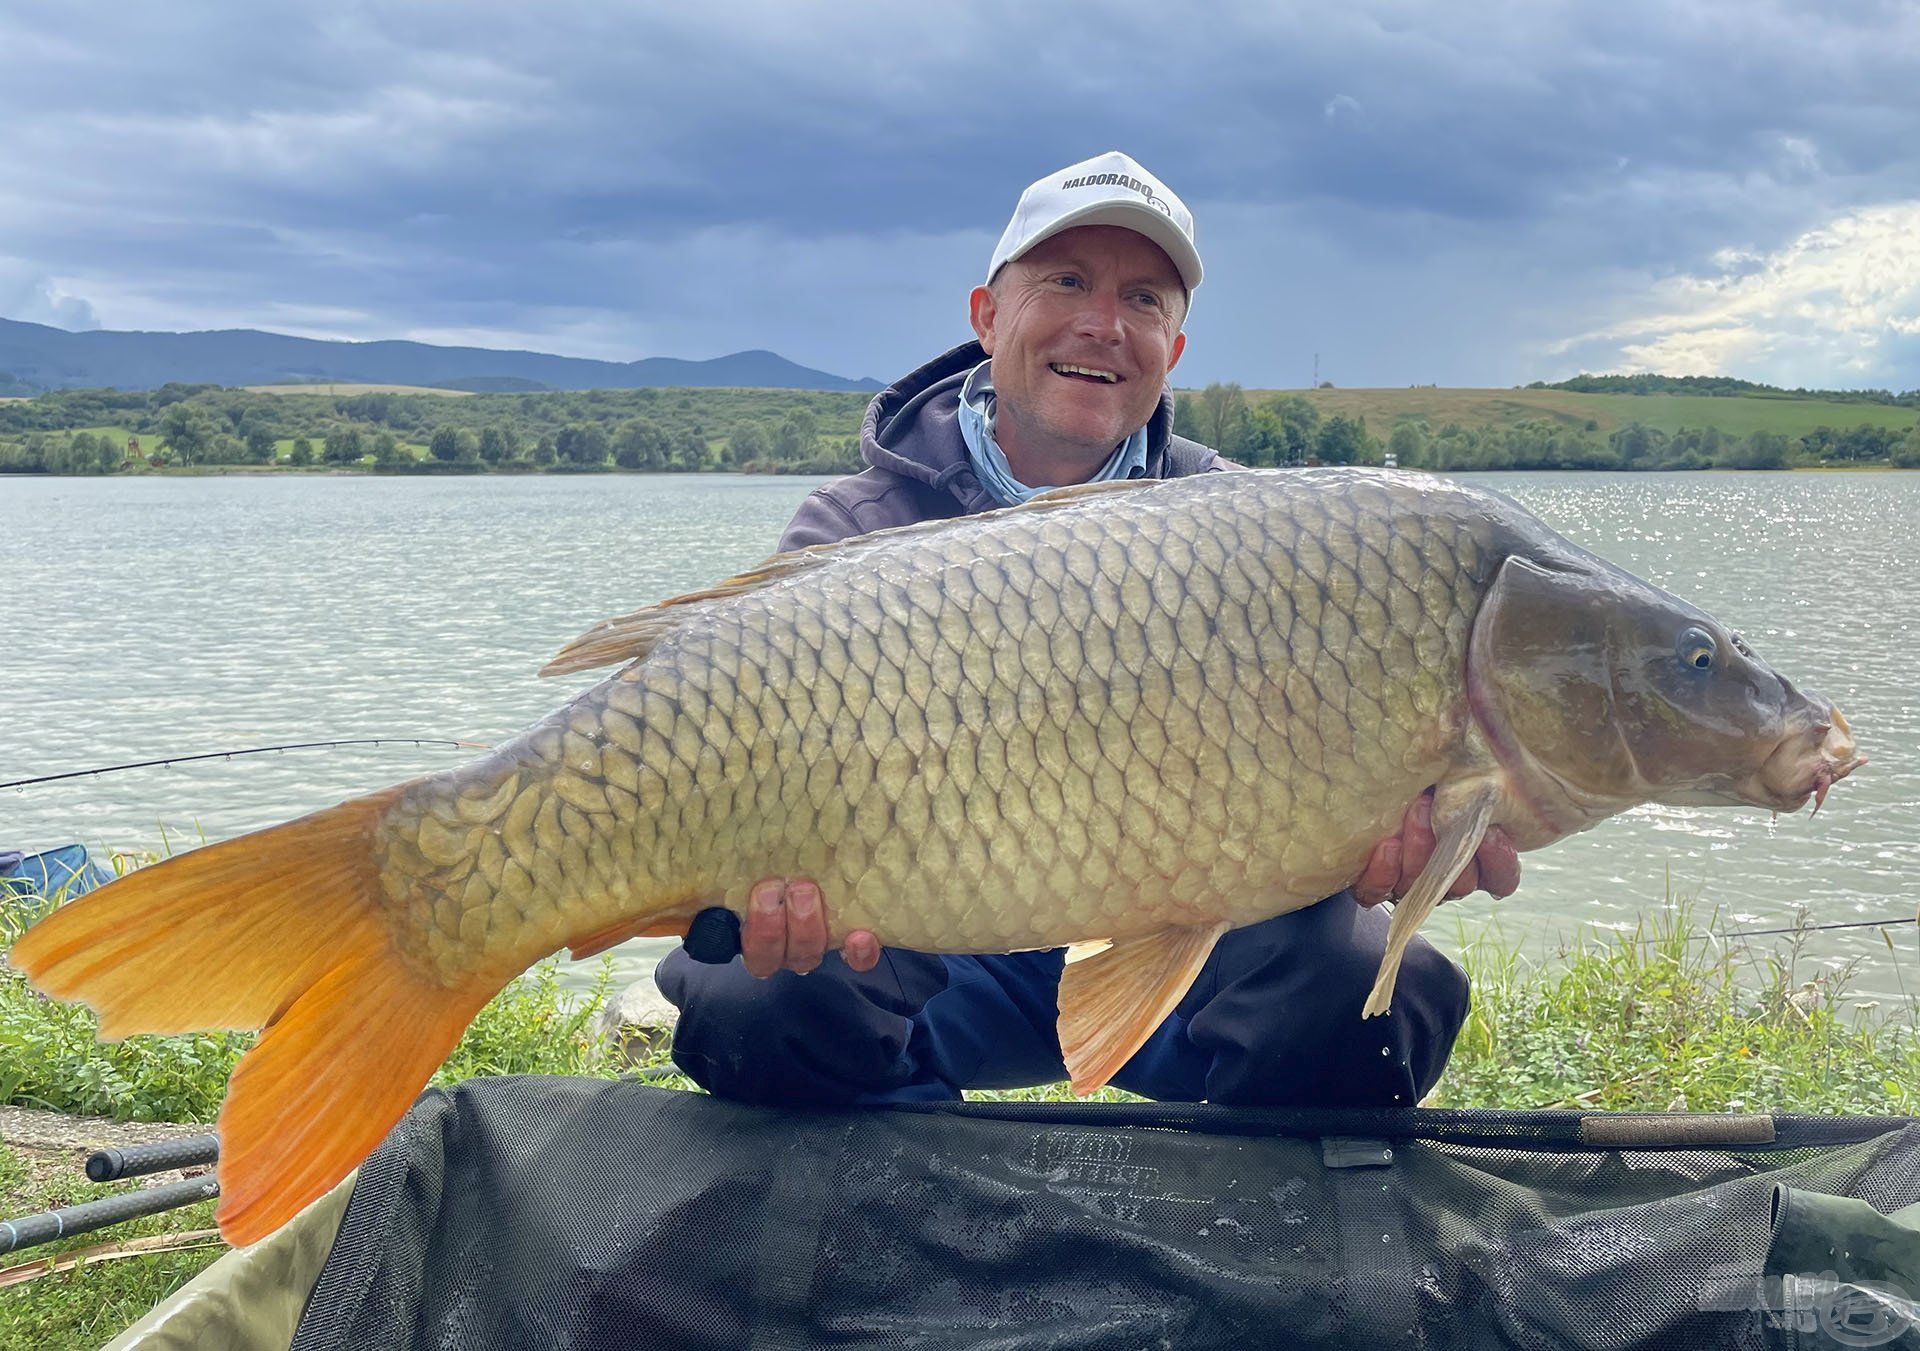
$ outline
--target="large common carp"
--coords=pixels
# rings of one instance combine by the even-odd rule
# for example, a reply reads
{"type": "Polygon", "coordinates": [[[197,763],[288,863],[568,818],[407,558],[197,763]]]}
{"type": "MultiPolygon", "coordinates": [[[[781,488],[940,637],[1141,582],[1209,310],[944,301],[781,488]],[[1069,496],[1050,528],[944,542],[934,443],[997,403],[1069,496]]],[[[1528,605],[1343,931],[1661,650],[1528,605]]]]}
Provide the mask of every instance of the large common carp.
{"type": "Polygon", "coordinates": [[[886,945],[963,953],[1107,942],[1067,968],[1060,992],[1060,1038],[1076,1090],[1103,1084],[1180,998],[1222,931],[1312,903],[1350,883],[1418,794],[1436,784],[1434,858],[1396,911],[1370,1014],[1386,1009],[1404,945],[1493,823],[1530,850],[1645,801],[1799,807],[1860,763],[1845,721],[1826,700],[1801,693],[1710,616],[1574,546],[1502,495],[1417,474],[1335,470],[1237,473],[1069,489],[1007,511],[909,527],[775,557],[752,573],[597,626],[547,669],[624,668],[483,759],[141,870],[56,912],[20,939],[11,958],[46,993],[92,1003],[107,1037],[223,1026],[266,1030],[236,1071],[221,1119],[222,1232],[236,1244],[260,1238],[336,1182],[389,1130],[486,1000],[522,969],[564,945],[580,956],[636,935],[674,935],[714,903],[742,911],[752,882],[776,874],[818,879],[837,933],[867,927],[886,945]]]}

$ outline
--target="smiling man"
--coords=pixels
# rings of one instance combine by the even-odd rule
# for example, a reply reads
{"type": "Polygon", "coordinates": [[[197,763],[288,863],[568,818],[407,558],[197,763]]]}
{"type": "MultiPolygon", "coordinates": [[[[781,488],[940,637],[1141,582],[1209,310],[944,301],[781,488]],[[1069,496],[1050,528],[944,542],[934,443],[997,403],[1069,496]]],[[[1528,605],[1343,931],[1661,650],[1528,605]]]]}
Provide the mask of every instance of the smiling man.
{"type": "MultiPolygon", "coordinates": [[[[1210,449],[1173,435],[1167,379],[1185,349],[1184,319],[1203,274],[1189,211],[1174,194],[1126,154],[1112,151],[1046,176],[1025,191],[968,306],[976,338],[914,371],[872,400],[862,430],[865,471],[824,485],[807,499],[781,539],[782,550],[826,543],[869,531],[1018,504],[1051,487],[1103,480],[1174,477],[1233,468],[1210,449]]],[[[711,1093],[786,1105],[958,1098],[962,1089],[1033,1085],[1065,1078],[1055,1025],[1063,951],[961,957],[880,948],[869,932],[845,934],[839,952],[828,952],[828,899],[807,879],[767,879],[754,888],[737,958],[710,965],[676,949],[655,973],[663,993],[680,1008],[674,1060],[711,1093]]],[[[1426,801],[1411,804],[1400,835],[1381,842],[1352,892],[1223,936],[1183,1001],[1112,1082],[1152,1098],[1268,1104],[1411,1106],[1436,1082],[1468,1007],[1467,978],[1453,963],[1417,937],[1406,955],[1390,1014],[1364,1022],[1359,1015],[1384,949],[1387,919],[1370,905],[1405,891],[1433,851],[1426,801]]],[[[1454,884],[1455,896],[1483,886],[1503,896],[1518,884],[1514,850],[1495,834],[1454,884]]]]}

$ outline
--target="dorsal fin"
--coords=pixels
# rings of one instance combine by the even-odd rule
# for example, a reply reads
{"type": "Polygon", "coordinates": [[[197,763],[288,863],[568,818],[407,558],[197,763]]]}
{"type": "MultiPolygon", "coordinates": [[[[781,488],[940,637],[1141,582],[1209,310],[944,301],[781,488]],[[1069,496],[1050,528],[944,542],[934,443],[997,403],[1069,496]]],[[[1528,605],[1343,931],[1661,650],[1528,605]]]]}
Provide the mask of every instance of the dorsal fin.
{"type": "Polygon", "coordinates": [[[565,646],[539,673],[541,677],[568,674],[641,658],[663,637],[691,617],[689,608],[724,600],[830,563],[850,554],[907,537],[949,530],[961,525],[1018,514],[1037,514],[1075,504],[1086,497],[1152,489],[1166,480],[1120,480],[1071,485],[1051,490],[1021,505],[966,516],[923,521],[775,554],[754,568],[705,589],[680,595],[622,616],[602,621],[565,646]]]}

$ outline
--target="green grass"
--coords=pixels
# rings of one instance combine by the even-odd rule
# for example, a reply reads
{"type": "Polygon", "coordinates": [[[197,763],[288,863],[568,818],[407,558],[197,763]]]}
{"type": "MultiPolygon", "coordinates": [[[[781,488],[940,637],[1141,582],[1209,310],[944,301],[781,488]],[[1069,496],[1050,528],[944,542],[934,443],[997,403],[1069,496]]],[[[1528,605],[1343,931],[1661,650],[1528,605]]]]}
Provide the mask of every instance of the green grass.
{"type": "MultiPolygon", "coordinates": [[[[1804,929],[1767,947],[1728,946],[1706,937],[1719,929],[1716,916],[1701,923],[1685,902],[1646,917],[1631,933],[1586,934],[1544,967],[1526,962],[1495,934],[1464,945],[1463,957],[1472,979],[1473,1007],[1433,1101],[1433,1105],[1514,1108],[1577,1107],[1604,1110],[1765,1111],[1905,1115],[1920,1112],[1920,1019],[1911,996],[1894,1008],[1847,1007],[1846,990],[1853,968],[1818,967],[1803,957],[1804,929]]],[[[1897,958],[1891,930],[1881,931],[1897,958]]]]}
{"type": "Polygon", "coordinates": [[[83,432],[89,432],[104,439],[123,452],[130,437],[139,436],[143,455],[157,452],[160,446],[160,438],[157,433],[137,434],[124,425],[104,424],[73,429],[68,435],[77,435],[83,432]]]}
{"type": "Polygon", "coordinates": [[[1323,416],[1364,418],[1371,433],[1384,438],[1401,419],[1423,418],[1436,430],[1452,421],[1464,427],[1504,426],[1531,420],[1548,420],[1579,430],[1592,420],[1601,436],[1635,421],[1667,433],[1711,427],[1741,437],[1762,429],[1795,438],[1820,426],[1843,429],[1864,425],[1910,429],[1920,418],[1913,409],[1879,404],[1752,396],[1591,394],[1539,389],[1411,389],[1343,389],[1308,391],[1248,391],[1248,401],[1254,405],[1274,395],[1300,394],[1312,401],[1323,416]]]}

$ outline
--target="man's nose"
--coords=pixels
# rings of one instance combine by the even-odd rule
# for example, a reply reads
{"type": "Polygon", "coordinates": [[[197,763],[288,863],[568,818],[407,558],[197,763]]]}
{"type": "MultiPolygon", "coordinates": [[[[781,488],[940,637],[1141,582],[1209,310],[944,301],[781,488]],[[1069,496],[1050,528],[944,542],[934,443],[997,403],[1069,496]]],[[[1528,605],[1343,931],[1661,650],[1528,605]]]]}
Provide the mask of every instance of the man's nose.
{"type": "Polygon", "coordinates": [[[1118,344],[1124,336],[1120,300],[1116,294],[1104,294],[1090,289],[1076,317],[1076,331],[1078,335],[1089,340],[1105,344],[1118,344]]]}

